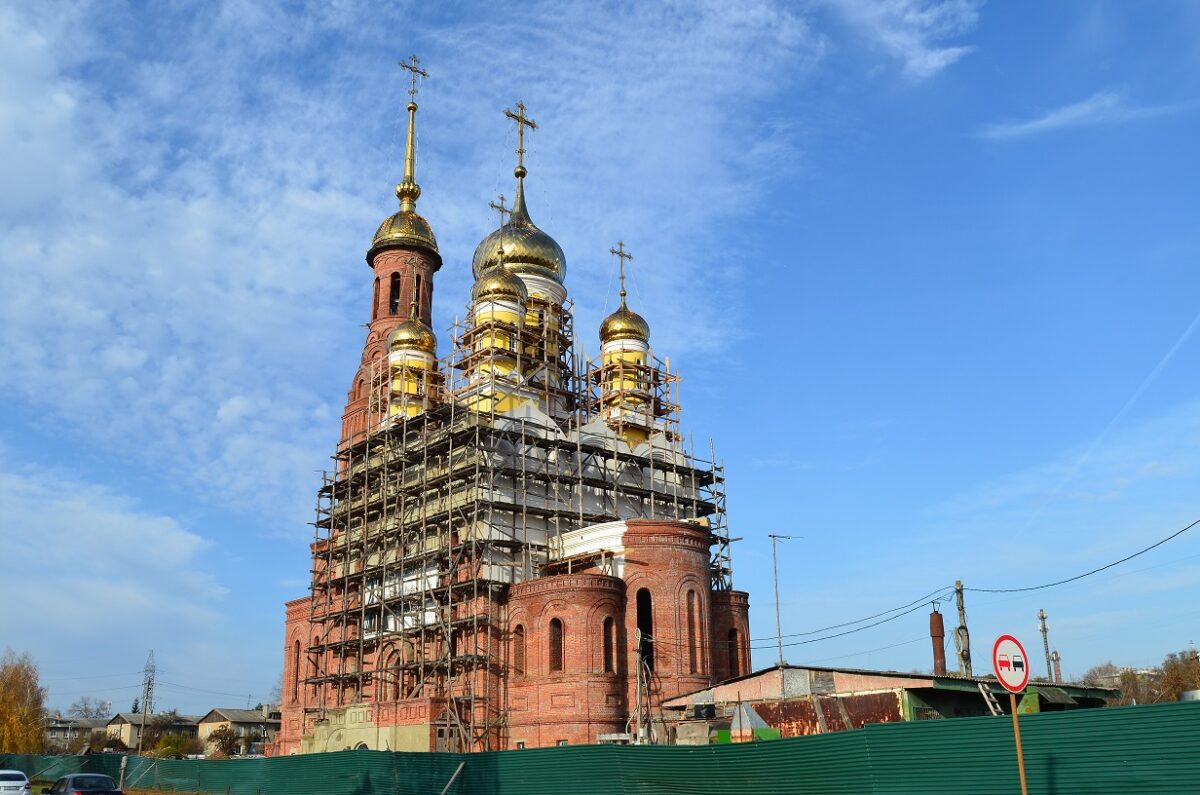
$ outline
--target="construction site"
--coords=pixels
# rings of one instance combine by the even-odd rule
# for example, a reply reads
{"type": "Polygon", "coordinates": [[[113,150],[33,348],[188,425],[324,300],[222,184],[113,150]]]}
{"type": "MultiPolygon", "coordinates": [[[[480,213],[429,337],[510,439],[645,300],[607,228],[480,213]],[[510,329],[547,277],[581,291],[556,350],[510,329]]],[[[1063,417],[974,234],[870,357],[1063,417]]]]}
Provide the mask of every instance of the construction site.
{"type": "Polygon", "coordinates": [[[341,441],[318,493],[311,554],[311,593],[287,605],[283,723],[275,754],[348,749],[474,751],[600,741],[633,742],[665,739],[661,701],[749,670],[748,597],[733,589],[723,467],[710,441],[699,452],[680,428],[679,375],[651,351],[648,323],[626,305],[624,244],[613,249],[621,275],[621,305],[600,327],[601,355],[592,361],[576,355],[572,307],[563,284],[567,260],[556,242],[531,222],[524,195],[524,133],[536,127],[521,105],[505,114],[518,125],[517,191],[511,209],[499,198],[500,225],[480,243],[471,264],[475,281],[465,319],[451,327],[451,353],[439,357],[431,323],[433,276],[443,263],[429,224],[415,212],[415,102],[410,104],[404,180],[396,187],[401,210],[383,222],[366,257],[374,275],[372,314],[360,368],[348,395],[341,441]]]}

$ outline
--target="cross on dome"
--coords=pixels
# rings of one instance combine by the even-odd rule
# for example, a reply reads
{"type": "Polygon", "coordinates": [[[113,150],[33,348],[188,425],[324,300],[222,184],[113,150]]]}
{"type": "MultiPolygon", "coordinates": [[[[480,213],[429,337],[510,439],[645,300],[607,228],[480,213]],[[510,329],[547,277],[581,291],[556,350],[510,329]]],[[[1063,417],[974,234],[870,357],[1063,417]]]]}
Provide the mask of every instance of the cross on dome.
{"type": "Polygon", "coordinates": [[[415,102],[415,98],[418,92],[417,85],[417,81],[418,77],[428,79],[428,72],[420,68],[418,55],[413,54],[408,61],[401,60],[398,65],[411,73],[411,87],[408,92],[410,95],[410,102],[415,102]]]}
{"type": "Polygon", "coordinates": [[[537,129],[537,123],[526,116],[526,106],[519,100],[516,104],[517,109],[515,113],[510,109],[505,110],[506,117],[516,122],[518,134],[518,147],[516,151],[518,158],[518,163],[515,173],[518,178],[524,177],[527,172],[523,164],[525,150],[523,142],[525,128],[529,127],[532,131],[537,129]]]}
{"type": "Polygon", "coordinates": [[[620,280],[620,296],[622,309],[626,306],[625,273],[625,261],[633,259],[633,255],[624,249],[623,241],[619,240],[616,248],[610,248],[610,253],[619,258],[620,280]]]}

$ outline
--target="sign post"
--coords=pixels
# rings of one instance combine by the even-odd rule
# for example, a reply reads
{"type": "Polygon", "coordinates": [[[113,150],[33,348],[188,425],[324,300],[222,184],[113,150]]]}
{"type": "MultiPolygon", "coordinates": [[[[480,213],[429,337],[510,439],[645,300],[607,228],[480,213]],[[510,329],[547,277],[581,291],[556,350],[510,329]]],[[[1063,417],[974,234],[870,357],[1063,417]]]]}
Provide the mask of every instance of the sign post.
{"type": "Polygon", "coordinates": [[[1016,695],[1024,690],[1029,680],[1028,658],[1023,646],[1015,637],[1006,634],[999,637],[994,644],[992,656],[995,675],[1002,686],[1009,691],[1015,741],[1021,789],[1022,795],[1028,794],[1019,724],[1017,699],[1016,695]]]}

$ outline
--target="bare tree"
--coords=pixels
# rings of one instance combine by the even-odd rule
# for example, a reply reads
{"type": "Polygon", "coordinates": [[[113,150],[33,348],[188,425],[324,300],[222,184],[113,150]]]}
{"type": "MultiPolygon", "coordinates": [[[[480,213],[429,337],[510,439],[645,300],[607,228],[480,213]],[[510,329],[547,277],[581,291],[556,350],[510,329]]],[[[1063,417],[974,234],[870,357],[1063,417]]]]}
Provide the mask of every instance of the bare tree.
{"type": "Polygon", "coordinates": [[[72,704],[67,713],[74,717],[89,719],[110,718],[110,703],[85,695],[72,704]]]}

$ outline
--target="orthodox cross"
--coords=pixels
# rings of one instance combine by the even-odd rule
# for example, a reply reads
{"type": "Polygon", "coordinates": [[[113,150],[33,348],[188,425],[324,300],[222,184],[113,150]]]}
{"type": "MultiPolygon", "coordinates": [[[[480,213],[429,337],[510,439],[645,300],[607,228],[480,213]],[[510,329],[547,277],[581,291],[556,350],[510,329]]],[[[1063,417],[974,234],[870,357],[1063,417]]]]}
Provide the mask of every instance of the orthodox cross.
{"type": "Polygon", "coordinates": [[[410,94],[410,102],[415,102],[415,97],[418,93],[417,86],[417,81],[418,77],[425,79],[429,77],[428,72],[420,68],[418,56],[413,54],[407,62],[403,60],[398,63],[400,67],[410,72],[411,80],[411,87],[408,93],[410,94]]]}
{"type": "Polygon", "coordinates": [[[616,248],[610,248],[610,253],[619,258],[620,266],[620,295],[623,308],[626,302],[625,277],[625,266],[626,260],[633,260],[633,255],[625,250],[623,245],[623,241],[619,241],[616,248]]]}
{"type": "Polygon", "coordinates": [[[510,109],[505,110],[506,117],[516,122],[518,129],[518,146],[517,150],[518,158],[518,169],[524,170],[523,159],[525,152],[523,141],[525,127],[529,127],[532,130],[536,130],[537,126],[536,122],[525,115],[526,107],[521,101],[516,104],[517,112],[515,113],[510,109]]]}
{"type": "Polygon", "coordinates": [[[510,208],[505,205],[506,200],[504,195],[500,194],[498,198],[498,202],[489,202],[489,207],[497,211],[500,218],[500,225],[502,228],[505,223],[506,217],[510,212],[510,208]]]}
{"type": "Polygon", "coordinates": [[[498,202],[489,202],[489,207],[497,211],[500,219],[500,234],[498,254],[501,264],[503,261],[504,252],[503,241],[503,228],[506,220],[506,216],[510,214],[511,210],[505,204],[505,198],[503,194],[498,195],[498,202]]]}

